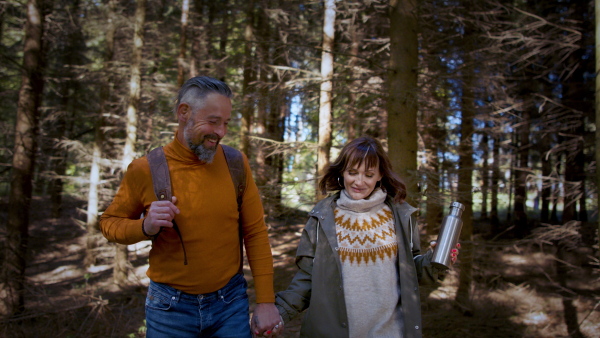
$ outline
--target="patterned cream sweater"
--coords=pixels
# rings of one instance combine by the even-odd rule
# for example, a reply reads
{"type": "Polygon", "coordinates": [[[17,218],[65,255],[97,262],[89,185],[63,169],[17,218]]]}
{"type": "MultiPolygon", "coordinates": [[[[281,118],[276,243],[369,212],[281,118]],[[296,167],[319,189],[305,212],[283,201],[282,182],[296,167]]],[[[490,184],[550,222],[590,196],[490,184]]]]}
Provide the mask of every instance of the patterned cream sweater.
{"type": "Polygon", "coordinates": [[[380,189],[376,189],[368,199],[352,200],[344,189],[340,195],[335,212],[335,218],[338,247],[338,251],[342,264],[342,270],[345,299],[349,323],[350,337],[401,337],[403,330],[403,321],[400,306],[400,288],[398,275],[397,252],[397,244],[393,213],[385,203],[386,194],[380,189]]]}

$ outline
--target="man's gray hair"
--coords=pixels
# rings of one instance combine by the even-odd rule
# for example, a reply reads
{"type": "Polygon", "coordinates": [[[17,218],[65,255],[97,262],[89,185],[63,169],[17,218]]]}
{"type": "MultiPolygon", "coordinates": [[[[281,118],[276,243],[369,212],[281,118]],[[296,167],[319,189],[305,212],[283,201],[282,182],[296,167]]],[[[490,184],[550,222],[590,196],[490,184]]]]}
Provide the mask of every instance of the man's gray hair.
{"type": "Polygon", "coordinates": [[[206,96],[211,93],[216,93],[231,99],[233,94],[229,86],[220,80],[206,76],[197,76],[186,81],[179,90],[177,100],[176,99],[174,110],[176,115],[179,104],[186,103],[190,105],[193,111],[197,110],[206,96]]]}

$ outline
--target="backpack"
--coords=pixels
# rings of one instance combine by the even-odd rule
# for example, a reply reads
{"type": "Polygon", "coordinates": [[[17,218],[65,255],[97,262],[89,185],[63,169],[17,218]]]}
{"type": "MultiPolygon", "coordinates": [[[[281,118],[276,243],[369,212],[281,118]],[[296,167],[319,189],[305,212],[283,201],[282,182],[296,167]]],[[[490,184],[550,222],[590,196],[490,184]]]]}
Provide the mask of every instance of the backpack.
{"type": "MultiPolygon", "coordinates": [[[[162,146],[153,149],[148,153],[147,158],[149,163],[155,195],[159,201],[166,200],[170,201],[172,196],[170,175],[167,160],[162,146]]],[[[221,145],[224,152],[229,171],[236,190],[238,213],[241,213],[242,200],[246,186],[246,175],[242,153],[239,151],[227,145],[221,145]]],[[[241,218],[238,216],[238,229],[240,241],[240,265],[239,272],[242,273],[243,263],[243,242],[241,218]]],[[[184,265],[187,265],[187,256],[184,244],[179,228],[173,219],[173,227],[180,239],[184,255],[184,265]]]]}

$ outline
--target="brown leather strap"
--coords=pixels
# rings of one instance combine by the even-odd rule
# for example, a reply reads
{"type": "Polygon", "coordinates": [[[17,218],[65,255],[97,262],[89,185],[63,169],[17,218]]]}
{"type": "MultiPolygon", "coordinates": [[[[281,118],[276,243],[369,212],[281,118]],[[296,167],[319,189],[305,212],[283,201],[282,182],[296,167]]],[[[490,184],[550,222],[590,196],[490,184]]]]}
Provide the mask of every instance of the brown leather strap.
{"type": "Polygon", "coordinates": [[[172,193],[169,170],[163,147],[157,147],[150,151],[147,156],[151,172],[153,183],[154,191],[158,200],[166,200],[171,201],[172,193]]]}
{"type": "MultiPolygon", "coordinates": [[[[150,151],[147,156],[152,177],[154,191],[157,198],[160,201],[164,200],[171,201],[172,193],[170,175],[167,161],[164,152],[163,147],[157,147],[150,151]]],[[[175,230],[178,235],[181,243],[184,256],[184,265],[187,265],[187,255],[184,244],[179,227],[175,221],[175,219],[172,220],[174,230],[175,230]]]]}
{"type": "Polygon", "coordinates": [[[241,209],[243,195],[245,191],[246,177],[242,153],[238,150],[226,145],[222,145],[222,146],[228,166],[230,173],[230,175],[233,181],[236,192],[238,207],[238,213],[241,209]]]}
{"type": "Polygon", "coordinates": [[[230,175],[233,181],[236,192],[238,208],[238,231],[240,247],[240,265],[237,273],[243,274],[243,234],[241,213],[242,201],[246,185],[246,175],[242,153],[238,150],[222,144],[223,149],[230,173],[230,175]]]}

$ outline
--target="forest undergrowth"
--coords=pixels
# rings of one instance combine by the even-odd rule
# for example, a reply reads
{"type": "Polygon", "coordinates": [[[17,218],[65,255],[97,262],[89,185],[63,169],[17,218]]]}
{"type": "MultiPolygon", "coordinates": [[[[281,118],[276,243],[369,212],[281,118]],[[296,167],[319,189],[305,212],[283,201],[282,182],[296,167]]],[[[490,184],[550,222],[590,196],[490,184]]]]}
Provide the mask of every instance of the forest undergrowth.
{"type": "MultiPolygon", "coordinates": [[[[561,252],[549,242],[544,243],[525,240],[486,241],[476,239],[470,304],[459,306],[454,302],[459,282],[460,260],[437,286],[421,289],[424,337],[596,337],[600,329],[600,282],[593,249],[584,247],[574,248],[561,252]]],[[[82,264],[85,253],[85,230],[81,220],[86,216],[80,201],[70,200],[61,218],[53,219],[46,210],[47,201],[34,197],[29,243],[30,253],[27,270],[26,311],[17,317],[0,319],[0,337],[145,337],[144,304],[148,281],[146,275],[149,241],[130,246],[130,285],[120,288],[113,283],[111,265],[115,246],[98,237],[97,263],[87,270],[82,264]]],[[[275,290],[285,289],[296,271],[294,256],[298,239],[306,218],[304,212],[288,211],[267,219],[274,256],[275,278],[275,290]]],[[[297,337],[300,329],[301,317],[286,324],[285,337],[297,337]]],[[[251,287],[249,291],[252,309],[255,303],[250,272],[246,263],[245,273],[251,287]]],[[[6,210],[7,201],[1,200],[2,210],[6,210]]],[[[2,211],[0,217],[5,220],[6,214],[2,211]]]]}

